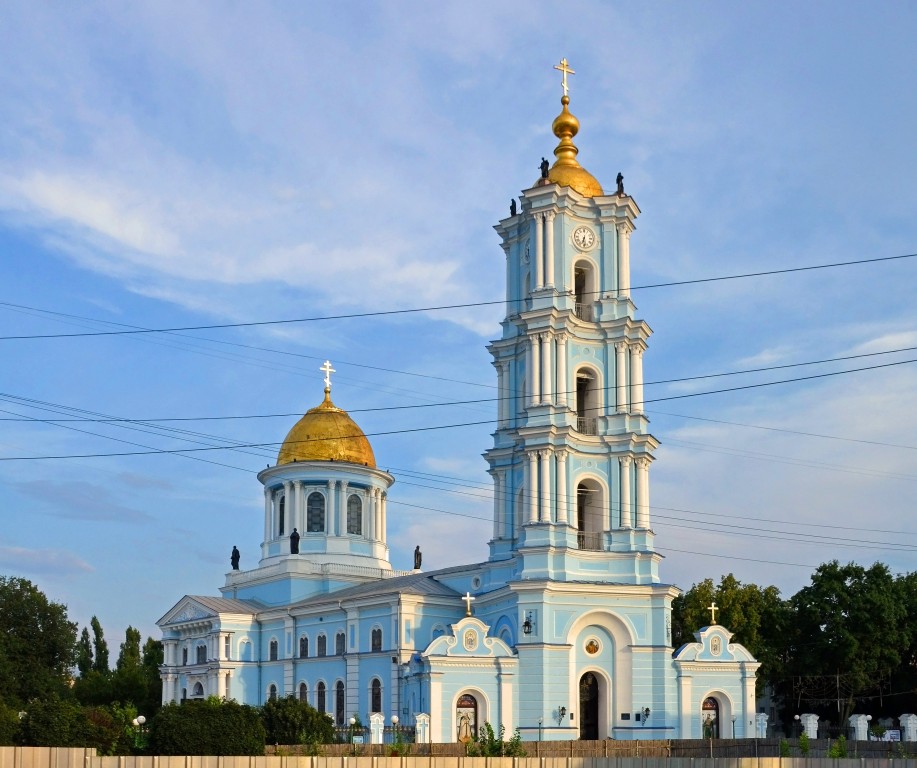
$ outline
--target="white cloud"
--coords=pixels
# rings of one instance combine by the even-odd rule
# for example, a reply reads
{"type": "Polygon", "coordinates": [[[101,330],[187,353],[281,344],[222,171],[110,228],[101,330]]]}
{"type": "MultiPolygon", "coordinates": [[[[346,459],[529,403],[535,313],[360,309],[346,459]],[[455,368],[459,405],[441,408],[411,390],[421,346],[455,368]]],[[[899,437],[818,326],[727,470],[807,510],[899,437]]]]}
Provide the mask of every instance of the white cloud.
{"type": "Polygon", "coordinates": [[[42,549],[31,549],[19,547],[0,546],[0,569],[14,573],[64,576],[90,572],[95,570],[91,565],[70,551],[52,548],[42,549]]]}

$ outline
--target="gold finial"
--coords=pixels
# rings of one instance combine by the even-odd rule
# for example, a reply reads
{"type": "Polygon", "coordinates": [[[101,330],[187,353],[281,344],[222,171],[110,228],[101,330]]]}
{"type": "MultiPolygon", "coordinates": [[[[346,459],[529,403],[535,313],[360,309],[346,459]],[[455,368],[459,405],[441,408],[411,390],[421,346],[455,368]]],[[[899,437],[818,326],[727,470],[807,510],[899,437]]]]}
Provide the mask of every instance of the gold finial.
{"type": "Polygon", "coordinates": [[[569,67],[567,59],[563,57],[558,65],[554,65],[554,69],[558,70],[562,72],[562,85],[564,98],[568,95],[567,75],[576,73],[569,67]]]}
{"type": "MultiPolygon", "coordinates": [[[[562,111],[553,121],[552,129],[559,142],[554,151],[556,159],[547,176],[549,182],[572,188],[586,197],[596,197],[604,194],[600,184],[577,160],[578,149],[573,142],[573,137],[579,132],[579,120],[567,109],[570,102],[568,91],[567,74],[575,74],[565,57],[554,68],[562,73],[563,95],[561,99],[562,111]]],[[[542,184],[547,182],[538,181],[542,184]]]]}
{"type": "Polygon", "coordinates": [[[330,394],[331,387],[331,383],[330,374],[336,372],[336,370],[332,368],[330,361],[326,360],[319,370],[325,373],[324,382],[325,391],[330,394]]]}

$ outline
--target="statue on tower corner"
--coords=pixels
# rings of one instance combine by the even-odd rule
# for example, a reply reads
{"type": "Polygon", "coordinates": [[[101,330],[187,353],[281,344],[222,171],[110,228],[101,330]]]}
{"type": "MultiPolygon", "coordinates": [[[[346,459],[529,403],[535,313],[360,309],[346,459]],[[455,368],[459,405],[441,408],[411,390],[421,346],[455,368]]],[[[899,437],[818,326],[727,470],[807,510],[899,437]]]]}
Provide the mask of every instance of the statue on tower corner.
{"type": "Polygon", "coordinates": [[[617,195],[621,196],[625,195],[623,181],[623,175],[620,171],[616,176],[617,191],[617,195]]]}
{"type": "Polygon", "coordinates": [[[300,535],[298,532],[297,528],[294,527],[293,531],[290,536],[290,554],[299,554],[299,547],[300,535]]]}
{"type": "Polygon", "coordinates": [[[232,570],[239,570],[240,557],[240,553],[236,546],[234,545],[232,550],[230,559],[232,570]]]}
{"type": "Polygon", "coordinates": [[[516,216],[517,214],[517,205],[516,200],[514,197],[511,201],[510,206],[510,216],[516,216]]]}
{"type": "Polygon", "coordinates": [[[543,157],[540,164],[541,178],[544,179],[548,179],[549,173],[549,162],[543,157]]]}
{"type": "Polygon", "coordinates": [[[420,569],[422,562],[422,555],[420,545],[417,545],[414,551],[414,569],[416,570],[420,569]]]}

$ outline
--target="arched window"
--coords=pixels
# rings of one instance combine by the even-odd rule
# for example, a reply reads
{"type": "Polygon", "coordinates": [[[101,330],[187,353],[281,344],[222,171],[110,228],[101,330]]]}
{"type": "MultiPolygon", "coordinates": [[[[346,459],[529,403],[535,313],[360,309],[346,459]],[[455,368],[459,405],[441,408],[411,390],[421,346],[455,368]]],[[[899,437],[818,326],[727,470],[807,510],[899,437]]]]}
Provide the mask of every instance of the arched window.
{"type": "Polygon", "coordinates": [[[347,504],[347,534],[362,535],[362,502],[359,496],[355,494],[351,494],[348,499],[347,504]]]}
{"type": "Polygon", "coordinates": [[[577,514],[576,521],[578,532],[578,544],[580,549],[598,551],[602,549],[601,535],[604,528],[604,519],[602,498],[603,494],[601,487],[593,480],[584,480],[577,485],[576,501],[577,507],[577,514]]]}
{"type": "Polygon", "coordinates": [[[592,435],[597,434],[597,419],[600,409],[596,376],[589,369],[582,369],[576,372],[576,399],[577,431],[583,434],[592,435]]]}
{"type": "Polygon", "coordinates": [[[202,664],[206,663],[206,646],[202,644],[196,646],[196,664],[202,664]]]}
{"type": "Polygon", "coordinates": [[[268,690],[268,699],[271,701],[275,701],[277,698],[277,685],[271,684],[268,690]]]}
{"type": "Polygon", "coordinates": [[[189,648],[185,647],[182,650],[182,666],[187,665],[188,661],[188,649],[189,648]]]}
{"type": "MultiPolygon", "coordinates": [[[[377,627],[372,629],[371,636],[371,652],[378,652],[382,650],[382,629],[377,627]]],[[[381,710],[372,710],[376,712],[381,710]]]]}
{"type": "Polygon", "coordinates": [[[590,323],[593,319],[593,304],[598,299],[595,281],[595,272],[591,264],[586,261],[578,261],[574,268],[574,291],[575,303],[574,312],[577,317],[590,323]]]}
{"type": "Polygon", "coordinates": [[[285,519],[285,497],[281,497],[279,502],[278,519],[278,535],[284,535],[285,519]]]}
{"type": "Polygon", "coordinates": [[[279,647],[277,639],[271,639],[269,646],[269,660],[274,661],[278,660],[278,651],[279,647]]]}
{"type": "Polygon", "coordinates": [[[198,682],[194,685],[192,693],[192,697],[198,698],[204,696],[204,691],[202,683],[198,682]]]}
{"type": "Polygon", "coordinates": [[[187,698],[187,690],[186,688],[182,688],[181,699],[181,701],[185,701],[187,698]]]}
{"type": "Polygon", "coordinates": [[[473,739],[477,733],[477,727],[478,704],[476,698],[472,695],[467,693],[460,696],[456,704],[456,730],[457,740],[463,743],[467,743],[473,739]]]}
{"type": "Polygon", "coordinates": [[[316,706],[319,712],[324,713],[327,711],[326,696],[326,687],[324,682],[318,682],[316,690],[316,706]]]}
{"type": "Polygon", "coordinates": [[[345,709],[345,687],[343,681],[337,681],[335,688],[335,719],[338,726],[342,726],[344,723],[345,709]]]}
{"type": "Polygon", "coordinates": [[[301,682],[299,686],[299,700],[302,702],[308,702],[308,687],[305,682],[301,682]]]}
{"type": "Polygon", "coordinates": [[[371,702],[370,707],[370,711],[374,713],[381,712],[382,710],[382,686],[380,680],[377,678],[373,678],[371,685],[371,694],[370,698],[371,702]]]}
{"type": "Polygon", "coordinates": [[[299,642],[299,654],[300,658],[308,658],[309,652],[309,642],[308,637],[304,635],[300,637],[299,642]]]}
{"type": "Polygon", "coordinates": [[[322,657],[327,656],[327,637],[323,634],[319,634],[317,640],[317,656],[322,657]]]}
{"type": "Polygon", "coordinates": [[[345,655],[345,636],[344,632],[337,632],[335,639],[335,655],[345,655]]]}
{"type": "Polygon", "coordinates": [[[307,503],[307,527],[306,529],[308,533],[320,533],[325,531],[325,498],[321,493],[313,492],[308,496],[307,503]]]}

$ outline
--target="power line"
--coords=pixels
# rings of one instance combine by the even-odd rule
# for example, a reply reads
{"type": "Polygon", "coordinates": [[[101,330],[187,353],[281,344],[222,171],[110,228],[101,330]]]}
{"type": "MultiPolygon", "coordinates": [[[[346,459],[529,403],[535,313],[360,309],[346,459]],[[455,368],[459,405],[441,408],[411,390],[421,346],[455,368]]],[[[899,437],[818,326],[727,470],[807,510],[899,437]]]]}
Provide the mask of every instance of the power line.
{"type": "MultiPolygon", "coordinates": [[[[187,326],[153,329],[136,328],[114,331],[101,331],[66,334],[47,334],[0,336],[0,341],[95,337],[102,336],[123,336],[156,333],[174,333],[188,331],[257,327],[326,321],[402,315],[499,305],[509,303],[524,304],[528,299],[520,299],[510,302],[506,299],[409,308],[298,318],[187,326]]],[[[899,260],[917,257],[917,253],[873,258],[739,274],[633,286],[630,290],[643,290],[767,276],[899,260]]]]}

